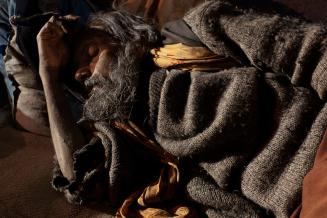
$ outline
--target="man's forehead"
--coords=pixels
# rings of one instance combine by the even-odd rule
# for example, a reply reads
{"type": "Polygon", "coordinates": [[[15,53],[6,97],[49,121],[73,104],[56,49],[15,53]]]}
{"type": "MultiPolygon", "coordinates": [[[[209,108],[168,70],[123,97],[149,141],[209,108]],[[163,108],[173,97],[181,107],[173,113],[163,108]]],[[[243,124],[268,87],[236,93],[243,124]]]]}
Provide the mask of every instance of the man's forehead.
{"type": "Polygon", "coordinates": [[[74,33],[73,40],[73,42],[77,47],[84,43],[87,43],[89,41],[93,41],[97,40],[101,38],[104,38],[105,34],[106,33],[101,33],[100,35],[99,31],[93,32],[88,28],[84,28],[86,29],[79,30],[78,32],[74,33]]]}
{"type": "Polygon", "coordinates": [[[79,67],[86,64],[91,61],[90,58],[90,50],[89,50],[92,46],[96,50],[100,49],[104,47],[108,48],[112,48],[117,47],[117,40],[111,38],[109,34],[101,33],[102,34],[95,33],[97,34],[93,34],[89,31],[84,31],[86,32],[81,32],[80,37],[76,36],[77,39],[72,41],[72,67],[74,68],[79,67]]]}

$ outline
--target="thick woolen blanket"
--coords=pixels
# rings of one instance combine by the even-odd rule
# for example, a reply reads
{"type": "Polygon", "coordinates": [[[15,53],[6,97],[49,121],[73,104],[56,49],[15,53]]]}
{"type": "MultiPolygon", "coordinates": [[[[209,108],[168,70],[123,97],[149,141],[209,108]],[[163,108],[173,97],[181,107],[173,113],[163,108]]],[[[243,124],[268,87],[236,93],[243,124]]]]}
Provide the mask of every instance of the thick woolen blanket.
{"type": "Polygon", "coordinates": [[[312,166],[317,147],[327,126],[327,107],[326,103],[327,85],[326,63],[327,59],[326,42],[326,28],[322,25],[310,23],[299,18],[279,13],[278,9],[273,13],[260,8],[254,9],[233,1],[208,1],[186,15],[184,19],[204,44],[216,54],[234,57],[245,66],[212,73],[187,73],[175,70],[167,71],[163,70],[153,74],[150,83],[150,116],[156,139],[163,148],[181,160],[186,192],[189,198],[208,208],[206,213],[211,217],[258,217],[270,215],[278,217],[288,217],[299,203],[303,178],[312,166]]]}
{"type": "MultiPolygon", "coordinates": [[[[273,5],[253,7],[234,0],[218,0],[206,2],[189,13],[184,19],[198,37],[212,52],[238,60],[242,67],[232,68],[217,72],[194,72],[190,73],[177,70],[159,70],[151,75],[149,89],[149,116],[152,130],[157,141],[165,150],[179,158],[181,166],[180,170],[186,196],[202,206],[209,217],[288,217],[299,203],[301,195],[302,180],[313,164],[316,151],[327,125],[327,74],[326,70],[327,52],[326,48],[327,32],[323,25],[311,23],[295,16],[286,15],[273,5]]],[[[97,140],[74,153],[77,180],[70,184],[58,177],[54,181],[54,185],[65,192],[70,199],[77,200],[89,191],[103,194],[105,189],[111,202],[118,205],[146,178],[155,177],[150,165],[156,161],[148,157],[149,153],[127,140],[107,123],[95,123],[97,140]],[[94,163],[90,167],[87,163],[94,163]]]]}

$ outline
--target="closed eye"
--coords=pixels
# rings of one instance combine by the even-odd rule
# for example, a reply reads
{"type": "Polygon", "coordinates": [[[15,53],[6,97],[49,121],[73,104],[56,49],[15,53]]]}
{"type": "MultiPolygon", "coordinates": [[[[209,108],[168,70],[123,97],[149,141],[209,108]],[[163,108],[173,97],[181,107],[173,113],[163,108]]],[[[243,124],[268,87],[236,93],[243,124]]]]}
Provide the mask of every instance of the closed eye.
{"type": "Polygon", "coordinates": [[[97,56],[98,52],[99,52],[99,48],[98,47],[94,45],[90,45],[88,49],[88,54],[90,58],[92,58],[96,56],[97,56]]]}

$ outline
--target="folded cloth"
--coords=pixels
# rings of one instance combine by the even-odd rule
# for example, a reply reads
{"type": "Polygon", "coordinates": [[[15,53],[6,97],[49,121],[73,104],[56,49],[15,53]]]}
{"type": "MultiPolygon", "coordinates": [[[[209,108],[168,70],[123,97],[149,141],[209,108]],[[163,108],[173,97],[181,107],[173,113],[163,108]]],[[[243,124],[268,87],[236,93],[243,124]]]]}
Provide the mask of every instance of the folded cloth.
{"type": "Polygon", "coordinates": [[[238,63],[232,58],[221,56],[215,54],[205,47],[192,47],[185,45],[181,43],[169,45],[164,45],[163,47],[154,49],[150,52],[154,55],[153,59],[156,65],[162,68],[171,68],[184,70],[191,71],[217,71],[227,69],[233,67],[238,66],[238,63]]]}
{"type": "Polygon", "coordinates": [[[160,171],[160,175],[150,184],[146,185],[146,187],[135,192],[128,197],[117,212],[116,217],[143,217],[147,218],[154,217],[177,217],[182,218],[198,217],[195,209],[190,207],[186,203],[182,203],[183,200],[177,194],[179,190],[181,181],[179,168],[177,159],[165,151],[154,141],[150,138],[136,125],[130,121],[126,124],[114,121],[113,126],[121,131],[126,135],[138,141],[152,151],[153,155],[158,157],[162,163],[162,167],[160,171]]]}

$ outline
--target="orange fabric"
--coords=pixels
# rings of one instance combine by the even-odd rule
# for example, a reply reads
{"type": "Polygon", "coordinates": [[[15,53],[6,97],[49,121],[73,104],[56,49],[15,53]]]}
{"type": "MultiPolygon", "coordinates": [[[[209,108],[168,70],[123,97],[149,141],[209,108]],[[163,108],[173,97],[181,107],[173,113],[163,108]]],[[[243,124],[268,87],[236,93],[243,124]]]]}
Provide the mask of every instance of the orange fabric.
{"type": "Polygon", "coordinates": [[[172,197],[179,182],[180,182],[179,177],[180,177],[179,170],[176,164],[169,162],[165,164],[165,165],[161,171],[160,175],[157,181],[152,185],[150,185],[144,189],[143,193],[141,195],[138,199],[138,204],[144,207],[153,203],[157,203],[170,198],[172,197]]]}
{"type": "Polygon", "coordinates": [[[231,68],[239,65],[234,59],[217,55],[215,54],[205,47],[192,47],[185,45],[181,43],[165,45],[163,47],[152,49],[151,52],[153,55],[153,60],[156,65],[161,68],[168,68],[179,69],[189,71],[218,71],[231,68]]]}
{"type": "Polygon", "coordinates": [[[112,121],[111,125],[118,130],[135,140],[147,147],[153,154],[157,156],[163,164],[159,178],[145,188],[135,192],[127,198],[119,209],[116,214],[116,218],[127,218],[131,217],[136,218],[168,217],[183,218],[187,218],[198,217],[195,209],[189,207],[175,200],[175,199],[180,181],[180,173],[177,161],[173,156],[163,150],[157,143],[146,136],[142,130],[131,121],[124,123],[117,121],[112,121]]]}
{"type": "Polygon", "coordinates": [[[302,205],[297,208],[293,213],[292,218],[298,218],[296,217],[307,218],[325,218],[327,213],[327,131],[326,131],[322,141],[317,152],[315,162],[312,170],[305,176],[303,184],[302,205]]]}
{"type": "Polygon", "coordinates": [[[124,218],[135,217],[135,218],[142,217],[148,218],[157,217],[164,217],[187,218],[198,217],[195,210],[179,202],[174,201],[174,197],[176,194],[176,190],[178,186],[179,180],[179,171],[177,165],[171,163],[167,163],[163,168],[158,179],[152,184],[148,186],[141,191],[135,192],[131,196],[127,198],[121,207],[117,212],[116,217],[120,218],[124,218]],[[170,203],[174,202],[174,204],[170,203]]]}
{"type": "Polygon", "coordinates": [[[131,121],[127,121],[127,123],[123,123],[116,120],[113,120],[111,124],[113,127],[120,131],[134,140],[142,144],[148,148],[153,154],[154,155],[158,156],[159,159],[164,162],[172,161],[173,162],[175,158],[170,154],[165,151],[153,140],[146,136],[146,134],[135,124],[131,121]]]}

